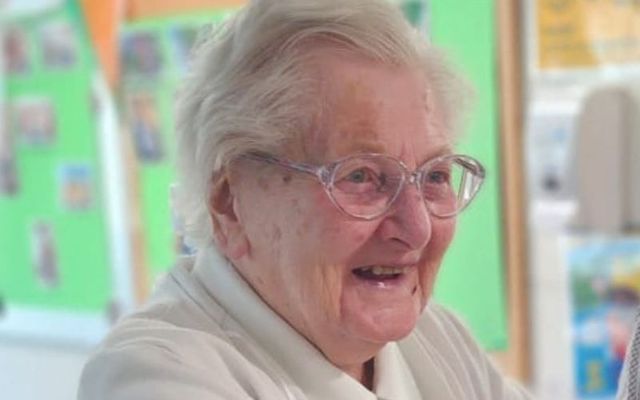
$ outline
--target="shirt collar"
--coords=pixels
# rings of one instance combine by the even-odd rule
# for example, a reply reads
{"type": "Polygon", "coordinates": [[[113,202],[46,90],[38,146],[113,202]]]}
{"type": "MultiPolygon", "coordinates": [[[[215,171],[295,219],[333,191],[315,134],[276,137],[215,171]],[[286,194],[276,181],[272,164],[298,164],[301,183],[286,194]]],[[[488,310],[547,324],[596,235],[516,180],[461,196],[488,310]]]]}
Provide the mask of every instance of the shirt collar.
{"type": "Polygon", "coordinates": [[[410,369],[403,357],[399,349],[397,344],[392,342],[383,347],[375,359],[374,388],[379,400],[421,399],[420,393],[417,387],[410,369]]]}
{"type": "Polygon", "coordinates": [[[396,344],[388,343],[375,358],[374,386],[376,394],[372,393],[350,376],[333,365],[313,346],[282,319],[266,304],[259,297],[229,262],[220,255],[215,248],[207,247],[200,250],[196,258],[193,273],[206,289],[209,295],[213,297],[235,321],[239,323],[270,357],[280,364],[309,399],[362,400],[374,400],[378,398],[389,400],[420,399],[413,377],[396,344]]]}

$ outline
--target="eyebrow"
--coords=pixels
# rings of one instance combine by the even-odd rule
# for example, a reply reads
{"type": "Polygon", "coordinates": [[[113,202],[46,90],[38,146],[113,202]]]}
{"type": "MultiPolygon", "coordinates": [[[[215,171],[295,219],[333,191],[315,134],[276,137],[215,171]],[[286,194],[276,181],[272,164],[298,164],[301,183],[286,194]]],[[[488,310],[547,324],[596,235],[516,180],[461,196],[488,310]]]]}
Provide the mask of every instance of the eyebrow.
{"type": "MultiPolygon", "coordinates": [[[[380,142],[376,141],[358,141],[344,148],[346,154],[339,154],[342,156],[352,154],[355,152],[369,153],[388,154],[386,150],[386,146],[380,142]]],[[[441,156],[453,153],[453,147],[448,142],[440,145],[434,150],[429,152],[425,158],[418,162],[418,165],[423,164],[432,159],[441,156]]]]}
{"type": "Polygon", "coordinates": [[[341,150],[346,154],[350,154],[356,152],[378,153],[382,153],[382,154],[386,153],[386,146],[380,142],[376,141],[357,141],[352,143],[348,146],[341,150]]]}
{"type": "Polygon", "coordinates": [[[454,153],[453,152],[453,147],[448,143],[439,146],[436,151],[430,152],[427,157],[424,161],[421,162],[426,162],[431,159],[441,156],[454,153]]]}

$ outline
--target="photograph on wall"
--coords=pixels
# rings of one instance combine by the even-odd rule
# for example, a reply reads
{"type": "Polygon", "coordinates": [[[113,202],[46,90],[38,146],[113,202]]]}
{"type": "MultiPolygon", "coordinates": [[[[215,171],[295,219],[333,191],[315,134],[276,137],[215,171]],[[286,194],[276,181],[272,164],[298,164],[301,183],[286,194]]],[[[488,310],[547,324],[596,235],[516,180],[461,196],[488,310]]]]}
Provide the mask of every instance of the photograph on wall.
{"type": "Polygon", "coordinates": [[[147,163],[161,162],[164,157],[164,146],[162,138],[161,125],[155,97],[150,92],[136,92],[127,96],[126,103],[126,110],[128,127],[133,138],[137,155],[140,161],[147,163]]]}
{"type": "Polygon", "coordinates": [[[20,188],[18,180],[18,174],[16,170],[16,164],[15,159],[9,156],[9,157],[4,154],[0,154],[0,196],[15,196],[20,188]]]}
{"type": "Polygon", "coordinates": [[[196,26],[174,25],[169,30],[170,41],[172,50],[172,58],[176,64],[180,72],[184,72],[187,71],[190,59],[192,49],[198,36],[199,28],[196,26]]]}
{"type": "Polygon", "coordinates": [[[31,257],[34,275],[39,283],[44,287],[51,290],[60,284],[60,279],[58,253],[53,225],[49,221],[41,220],[36,220],[31,227],[31,257]]]}
{"type": "Polygon", "coordinates": [[[631,337],[638,306],[640,305],[640,238],[606,238],[602,237],[579,240],[573,243],[568,253],[568,260],[571,290],[573,345],[573,351],[576,391],[580,399],[607,398],[616,394],[618,380],[624,360],[626,349],[631,337]]]}
{"type": "Polygon", "coordinates": [[[157,36],[150,32],[131,32],[123,37],[121,44],[121,52],[120,56],[123,74],[127,77],[139,78],[141,77],[155,79],[162,69],[162,54],[159,40],[157,36]]]}
{"type": "Polygon", "coordinates": [[[15,100],[10,109],[14,137],[20,138],[22,142],[30,146],[39,147],[52,145],[56,138],[57,134],[57,125],[54,107],[50,99],[43,97],[22,97],[15,100]]]}
{"type": "Polygon", "coordinates": [[[603,65],[620,66],[640,63],[640,29],[640,8],[637,1],[621,1],[611,0],[603,1],[581,0],[549,0],[533,2],[534,30],[534,42],[536,57],[532,57],[536,70],[549,71],[596,68],[603,65]]]}
{"type": "MultiPolygon", "coordinates": [[[[19,183],[16,165],[15,149],[13,145],[12,137],[10,135],[4,120],[0,122],[0,196],[14,196],[19,190],[19,183]]],[[[0,115],[5,115],[4,107],[0,102],[0,115]]]]}
{"type": "Polygon", "coordinates": [[[15,196],[19,190],[19,183],[15,159],[13,152],[2,150],[0,153],[0,196],[4,196],[8,197],[15,196]]]}
{"type": "Polygon", "coordinates": [[[54,20],[43,25],[40,30],[40,42],[44,65],[50,68],[64,69],[73,67],[77,63],[78,45],[73,28],[67,21],[61,20],[54,20]]]}
{"type": "Polygon", "coordinates": [[[7,74],[14,75],[23,74],[29,72],[30,66],[28,46],[28,42],[24,30],[17,26],[11,26],[5,30],[3,38],[3,46],[4,68],[7,74]]]}
{"type": "Polygon", "coordinates": [[[88,165],[80,163],[70,163],[59,166],[58,175],[60,202],[63,209],[70,211],[81,211],[89,209],[92,204],[92,187],[93,183],[91,170],[88,165]]]}

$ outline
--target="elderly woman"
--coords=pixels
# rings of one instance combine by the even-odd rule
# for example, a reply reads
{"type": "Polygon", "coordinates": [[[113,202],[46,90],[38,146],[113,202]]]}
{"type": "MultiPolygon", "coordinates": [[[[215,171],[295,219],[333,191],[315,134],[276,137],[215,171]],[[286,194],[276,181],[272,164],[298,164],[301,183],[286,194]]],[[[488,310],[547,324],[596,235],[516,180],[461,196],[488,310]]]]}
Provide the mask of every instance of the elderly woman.
{"type": "Polygon", "coordinates": [[[410,28],[399,12],[383,0],[256,0],[202,42],[195,56],[193,70],[181,94],[178,115],[181,208],[197,255],[186,259],[161,282],[145,309],[122,320],[84,369],[79,397],[84,400],[312,399],[317,400],[474,400],[529,399],[528,393],[502,377],[457,319],[429,300],[441,261],[453,237],[457,214],[467,206],[480,187],[485,171],[475,159],[452,152],[463,86],[438,53],[410,28]]]}

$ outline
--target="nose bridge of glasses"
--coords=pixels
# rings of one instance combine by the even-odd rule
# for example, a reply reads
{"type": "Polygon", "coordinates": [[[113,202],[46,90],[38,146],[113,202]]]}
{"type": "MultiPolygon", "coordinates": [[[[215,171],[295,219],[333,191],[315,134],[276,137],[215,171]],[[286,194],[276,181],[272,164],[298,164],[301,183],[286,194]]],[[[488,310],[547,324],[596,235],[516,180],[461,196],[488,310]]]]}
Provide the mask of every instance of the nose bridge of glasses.
{"type": "Polygon", "coordinates": [[[422,171],[418,170],[410,172],[405,167],[405,172],[397,190],[396,196],[394,197],[393,202],[397,202],[399,197],[406,196],[410,196],[409,198],[419,199],[419,203],[424,203],[425,199],[422,190],[421,180],[422,178],[422,171]],[[410,193],[414,189],[410,189],[412,185],[415,186],[416,193],[410,193]],[[418,197],[412,197],[416,195],[418,197]]]}
{"type": "Polygon", "coordinates": [[[392,200],[389,204],[388,208],[396,218],[401,218],[406,229],[409,229],[415,232],[426,230],[428,225],[430,224],[431,212],[425,200],[421,187],[420,178],[422,174],[420,171],[407,172],[405,178],[401,181],[396,193],[392,200]]]}
{"type": "Polygon", "coordinates": [[[415,184],[418,189],[420,189],[420,182],[422,175],[422,171],[418,170],[411,172],[408,173],[408,177],[407,182],[411,184],[415,184]]]}
{"type": "Polygon", "coordinates": [[[330,187],[331,186],[332,176],[332,170],[326,166],[321,166],[317,168],[316,168],[314,172],[319,181],[326,187],[330,187]]]}

